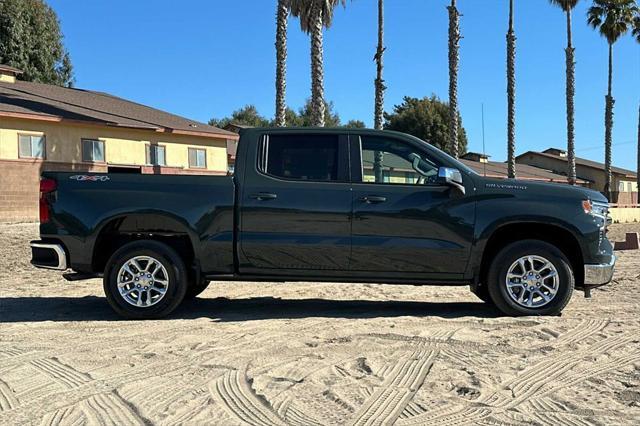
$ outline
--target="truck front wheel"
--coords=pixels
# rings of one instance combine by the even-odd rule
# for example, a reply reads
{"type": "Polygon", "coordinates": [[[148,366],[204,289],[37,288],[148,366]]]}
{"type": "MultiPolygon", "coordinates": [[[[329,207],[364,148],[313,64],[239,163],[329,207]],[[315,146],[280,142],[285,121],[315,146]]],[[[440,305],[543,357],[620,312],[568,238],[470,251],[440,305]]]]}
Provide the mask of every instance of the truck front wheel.
{"type": "Polygon", "coordinates": [[[574,287],[574,276],[569,262],[565,255],[557,248],[545,242],[537,240],[524,240],[507,245],[499,252],[491,264],[488,276],[488,285],[489,295],[499,309],[506,314],[515,316],[530,315],[558,315],[570,301],[574,287]]]}
{"type": "Polygon", "coordinates": [[[133,319],[148,319],[164,317],[174,310],[184,299],[187,288],[187,271],[181,258],[173,249],[162,243],[155,241],[136,241],[124,245],[113,254],[107,263],[103,280],[103,286],[108,302],[117,313],[126,318],[133,319]]]}

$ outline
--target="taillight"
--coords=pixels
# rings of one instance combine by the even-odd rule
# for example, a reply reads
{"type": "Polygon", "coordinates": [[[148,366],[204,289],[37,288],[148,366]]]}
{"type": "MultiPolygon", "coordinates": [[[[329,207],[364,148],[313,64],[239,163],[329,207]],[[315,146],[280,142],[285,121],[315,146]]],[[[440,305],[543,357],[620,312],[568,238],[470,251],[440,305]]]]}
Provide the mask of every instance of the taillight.
{"type": "Polygon", "coordinates": [[[57,188],[57,183],[54,179],[42,178],[40,181],[40,188],[39,209],[40,223],[45,223],[49,222],[50,218],[50,194],[54,192],[57,188]]]}

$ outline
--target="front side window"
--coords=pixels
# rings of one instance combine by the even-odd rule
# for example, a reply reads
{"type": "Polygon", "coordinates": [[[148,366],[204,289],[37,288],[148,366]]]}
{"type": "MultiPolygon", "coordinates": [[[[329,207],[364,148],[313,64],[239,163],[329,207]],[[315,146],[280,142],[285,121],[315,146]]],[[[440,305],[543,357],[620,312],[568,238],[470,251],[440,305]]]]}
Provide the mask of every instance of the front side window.
{"type": "Polygon", "coordinates": [[[270,135],[266,140],[262,152],[261,171],[278,178],[313,181],[340,181],[339,148],[339,135],[318,135],[292,134],[290,135],[270,135]]]}
{"type": "Polygon", "coordinates": [[[410,145],[400,141],[377,137],[369,137],[363,136],[361,140],[362,154],[362,170],[363,182],[368,183],[393,184],[416,185],[435,184],[438,172],[438,165],[427,157],[424,153],[410,145]]]}
{"type": "Polygon", "coordinates": [[[165,146],[155,145],[146,145],[146,160],[147,164],[158,166],[166,166],[166,150],[165,146]]]}
{"type": "Polygon", "coordinates": [[[104,141],[98,140],[86,139],[82,139],[82,157],[83,161],[88,162],[105,162],[105,148],[104,141]]]}
{"type": "Polygon", "coordinates": [[[45,159],[45,137],[40,135],[19,135],[19,158],[38,158],[45,159]]]}
{"type": "Polygon", "coordinates": [[[206,168],[206,149],[189,148],[189,168],[206,168]]]}

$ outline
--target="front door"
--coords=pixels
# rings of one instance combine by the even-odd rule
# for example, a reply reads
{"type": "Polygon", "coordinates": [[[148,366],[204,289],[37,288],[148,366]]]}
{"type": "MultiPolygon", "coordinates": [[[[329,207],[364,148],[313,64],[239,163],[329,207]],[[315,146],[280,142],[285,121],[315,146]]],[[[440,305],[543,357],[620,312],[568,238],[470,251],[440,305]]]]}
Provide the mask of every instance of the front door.
{"type": "Polygon", "coordinates": [[[351,185],[349,181],[349,157],[348,136],[330,133],[309,134],[288,131],[280,133],[276,132],[264,136],[258,143],[258,150],[254,153],[248,153],[244,184],[241,195],[240,272],[281,275],[291,275],[318,274],[319,269],[325,274],[341,275],[347,272],[350,252],[351,185]]]}
{"type": "Polygon", "coordinates": [[[353,195],[352,256],[350,267],[353,274],[381,278],[386,277],[399,279],[415,276],[457,279],[465,270],[473,236],[474,212],[473,197],[465,197],[455,189],[437,182],[438,169],[442,164],[421,145],[390,136],[363,136],[351,136],[352,144],[353,195]]]}

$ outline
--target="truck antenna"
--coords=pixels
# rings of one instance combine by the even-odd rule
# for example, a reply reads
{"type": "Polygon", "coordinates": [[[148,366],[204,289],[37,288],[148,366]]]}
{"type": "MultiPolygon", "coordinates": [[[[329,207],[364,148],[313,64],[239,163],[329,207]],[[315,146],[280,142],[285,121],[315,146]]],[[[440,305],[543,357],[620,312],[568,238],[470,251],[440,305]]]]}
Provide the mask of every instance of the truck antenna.
{"type": "MultiPolygon", "coordinates": [[[[486,156],[485,143],[485,132],[484,111],[484,103],[481,103],[481,110],[482,116],[481,114],[482,120],[482,150],[483,156],[487,157],[486,156]]],[[[483,174],[485,178],[486,176],[486,162],[483,162],[483,174]]]]}

